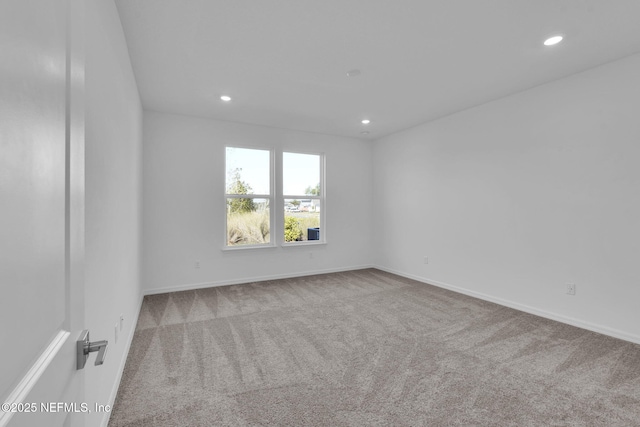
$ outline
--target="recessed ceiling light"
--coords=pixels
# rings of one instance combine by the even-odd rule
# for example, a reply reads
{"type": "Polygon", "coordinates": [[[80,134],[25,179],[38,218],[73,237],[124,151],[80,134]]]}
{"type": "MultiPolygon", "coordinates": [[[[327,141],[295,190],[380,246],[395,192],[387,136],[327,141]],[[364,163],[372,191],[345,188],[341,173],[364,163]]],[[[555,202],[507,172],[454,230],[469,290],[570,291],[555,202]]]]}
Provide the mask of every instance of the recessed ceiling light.
{"type": "Polygon", "coordinates": [[[366,125],[371,123],[372,122],[368,119],[364,119],[360,122],[365,125],[366,125]]]}
{"type": "Polygon", "coordinates": [[[555,45],[559,43],[563,40],[563,36],[559,35],[556,35],[545,40],[544,43],[545,46],[551,46],[555,45]]]}
{"type": "Polygon", "coordinates": [[[351,70],[350,70],[346,73],[348,77],[355,77],[360,75],[361,73],[361,71],[357,69],[353,69],[351,70]]]}
{"type": "Polygon", "coordinates": [[[222,101],[227,102],[231,101],[231,97],[227,95],[222,95],[220,98],[222,101]]]}

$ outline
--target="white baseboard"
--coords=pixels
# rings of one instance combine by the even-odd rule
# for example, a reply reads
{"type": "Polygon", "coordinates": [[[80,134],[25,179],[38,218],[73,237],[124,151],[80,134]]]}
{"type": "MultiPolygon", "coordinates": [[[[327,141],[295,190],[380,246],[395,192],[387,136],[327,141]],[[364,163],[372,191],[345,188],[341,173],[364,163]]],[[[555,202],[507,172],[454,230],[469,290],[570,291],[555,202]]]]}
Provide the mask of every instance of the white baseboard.
{"type": "Polygon", "coordinates": [[[428,284],[487,301],[552,320],[567,324],[598,333],[631,342],[636,344],[640,344],[640,336],[628,333],[615,329],[562,315],[508,300],[481,293],[427,278],[401,272],[396,270],[381,266],[375,266],[375,268],[394,274],[428,284]]]}
{"type": "Polygon", "coordinates": [[[147,289],[143,291],[143,295],[149,295],[172,292],[198,289],[202,288],[224,286],[273,280],[300,277],[314,275],[356,270],[370,268],[378,268],[374,265],[369,265],[352,266],[348,267],[327,269],[301,272],[272,275],[246,277],[238,279],[186,284],[157,288],[147,289]]]}
{"type": "MultiPolygon", "coordinates": [[[[139,302],[132,323],[130,323],[131,327],[129,336],[127,340],[126,347],[118,369],[118,374],[110,394],[109,399],[107,404],[113,409],[113,408],[126,363],[135,333],[136,327],[144,296],[142,293],[139,298],[139,302]]],[[[107,427],[110,419],[111,411],[105,412],[100,425],[102,427],[107,427]]]]}

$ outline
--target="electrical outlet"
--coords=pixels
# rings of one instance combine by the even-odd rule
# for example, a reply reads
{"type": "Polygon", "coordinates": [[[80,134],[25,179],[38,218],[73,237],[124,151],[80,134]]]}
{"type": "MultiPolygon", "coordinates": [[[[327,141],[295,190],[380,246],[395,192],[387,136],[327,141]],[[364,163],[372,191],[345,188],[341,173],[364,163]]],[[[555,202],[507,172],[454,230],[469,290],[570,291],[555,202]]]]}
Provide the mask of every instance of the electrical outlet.
{"type": "Polygon", "coordinates": [[[566,293],[569,295],[576,295],[576,285],[574,284],[567,284],[566,287],[566,293]]]}
{"type": "Polygon", "coordinates": [[[200,260],[196,260],[194,264],[194,267],[197,269],[201,268],[200,267],[200,260]]]}
{"type": "Polygon", "coordinates": [[[423,262],[424,264],[428,264],[429,263],[428,258],[427,256],[424,256],[423,262]]]}

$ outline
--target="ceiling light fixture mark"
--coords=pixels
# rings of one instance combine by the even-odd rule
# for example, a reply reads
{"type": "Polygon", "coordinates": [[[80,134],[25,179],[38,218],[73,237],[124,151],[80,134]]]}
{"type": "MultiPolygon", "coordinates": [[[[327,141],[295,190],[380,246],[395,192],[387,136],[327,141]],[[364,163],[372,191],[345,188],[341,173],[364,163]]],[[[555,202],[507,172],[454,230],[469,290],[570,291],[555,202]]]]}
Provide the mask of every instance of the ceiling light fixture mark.
{"type": "Polygon", "coordinates": [[[364,119],[360,122],[365,125],[366,125],[371,123],[372,122],[368,119],[364,119]]]}
{"type": "Polygon", "coordinates": [[[551,46],[555,45],[559,43],[563,40],[563,36],[561,35],[556,35],[545,40],[544,43],[545,46],[551,46]]]}

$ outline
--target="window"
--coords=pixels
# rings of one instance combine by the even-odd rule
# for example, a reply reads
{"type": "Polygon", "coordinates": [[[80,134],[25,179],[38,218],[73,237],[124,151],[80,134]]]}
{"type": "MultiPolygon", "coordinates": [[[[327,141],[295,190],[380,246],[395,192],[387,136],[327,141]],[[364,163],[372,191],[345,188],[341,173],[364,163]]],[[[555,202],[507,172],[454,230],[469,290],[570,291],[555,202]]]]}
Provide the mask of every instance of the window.
{"type": "Polygon", "coordinates": [[[276,179],[272,150],[254,149],[234,147],[226,147],[225,159],[226,165],[225,195],[226,201],[226,248],[273,247],[276,243],[294,245],[302,243],[324,243],[324,192],[323,185],[324,173],[323,156],[319,154],[310,154],[283,152],[278,167],[282,173],[277,175],[283,180],[275,198],[273,187],[276,179]],[[273,209],[277,201],[280,208],[275,217],[273,209]]]}
{"type": "Polygon", "coordinates": [[[324,241],[322,222],[323,211],[322,166],[322,156],[315,154],[308,154],[283,152],[283,188],[284,210],[284,243],[291,243],[305,241],[324,241]]]}
{"type": "Polygon", "coordinates": [[[226,246],[254,246],[271,244],[271,225],[272,219],[271,208],[273,204],[271,187],[273,182],[271,152],[266,150],[226,147],[226,231],[227,241],[226,246]]]}

